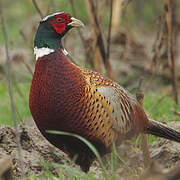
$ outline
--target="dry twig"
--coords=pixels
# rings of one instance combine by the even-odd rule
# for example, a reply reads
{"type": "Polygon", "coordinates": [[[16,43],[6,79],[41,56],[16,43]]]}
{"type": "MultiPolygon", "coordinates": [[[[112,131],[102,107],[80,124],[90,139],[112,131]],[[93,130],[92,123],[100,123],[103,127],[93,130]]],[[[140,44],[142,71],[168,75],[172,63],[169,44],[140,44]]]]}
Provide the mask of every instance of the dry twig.
{"type": "Polygon", "coordinates": [[[166,20],[167,27],[168,33],[168,48],[167,46],[168,54],[168,61],[170,65],[170,68],[172,76],[172,83],[174,99],[176,103],[177,105],[178,103],[178,96],[176,80],[176,70],[175,72],[176,66],[174,57],[173,46],[173,35],[172,18],[172,10],[170,5],[170,1],[168,0],[162,0],[164,5],[166,20]]]}
{"type": "Polygon", "coordinates": [[[37,0],[32,0],[33,3],[35,7],[41,18],[45,17],[44,16],[39,7],[36,1],[37,0]]]}
{"type": "MultiPolygon", "coordinates": [[[[150,162],[150,155],[148,145],[148,135],[146,134],[142,134],[142,145],[141,143],[143,153],[144,163],[145,167],[148,167],[150,162]]],[[[143,105],[144,95],[141,90],[140,87],[141,89],[142,82],[142,78],[139,83],[138,91],[140,91],[136,93],[136,98],[142,108],[143,108],[143,105]]]]}
{"type": "Polygon", "coordinates": [[[112,14],[112,34],[114,37],[117,33],[119,28],[119,23],[120,25],[121,19],[122,7],[124,0],[113,0],[112,9],[113,9],[112,14]]]}
{"type": "MultiPolygon", "coordinates": [[[[107,74],[109,77],[113,79],[112,74],[111,66],[109,62],[109,59],[107,59],[107,53],[104,40],[103,39],[103,35],[102,30],[101,30],[99,21],[97,13],[97,9],[93,0],[90,0],[86,1],[89,8],[87,9],[90,9],[89,15],[91,23],[93,24],[93,27],[96,38],[95,42],[96,42],[95,46],[94,55],[94,63],[97,63],[98,60],[97,68],[98,66],[97,70],[101,72],[101,68],[100,63],[101,65],[99,58],[101,58],[106,68],[107,74]]],[[[111,33],[111,27],[109,32],[111,33]]],[[[109,42],[110,40],[111,36],[110,38],[109,36],[109,42]]],[[[112,8],[111,9],[112,11],[112,8]]]]}
{"type": "Polygon", "coordinates": [[[110,58],[109,60],[110,56],[110,51],[111,39],[112,25],[112,19],[113,5],[114,0],[111,0],[110,7],[110,19],[108,31],[107,44],[107,50],[106,55],[105,66],[108,74],[108,78],[109,77],[112,79],[114,79],[112,72],[112,69],[110,63],[110,58]]]}
{"type": "MultiPolygon", "coordinates": [[[[85,55],[87,57],[89,57],[88,46],[88,44],[87,44],[85,39],[82,34],[81,30],[78,28],[77,30],[81,40],[83,44],[85,55]]],[[[70,4],[71,4],[72,14],[75,18],[76,17],[76,13],[74,4],[74,0],[69,0],[70,4]]]]}
{"type": "Polygon", "coordinates": [[[151,68],[155,67],[157,64],[157,59],[158,59],[160,55],[159,53],[163,45],[163,39],[164,23],[165,25],[164,20],[165,19],[161,16],[160,16],[157,21],[157,24],[159,28],[157,32],[156,38],[152,47],[152,51],[153,55],[152,60],[151,68]]]}
{"type": "Polygon", "coordinates": [[[31,43],[30,41],[29,43],[29,41],[24,33],[22,29],[19,31],[19,32],[22,37],[24,41],[30,49],[33,49],[33,47],[31,43]]]}
{"type": "Polygon", "coordinates": [[[97,14],[97,10],[93,0],[89,0],[87,1],[86,1],[89,11],[89,18],[93,26],[93,28],[95,35],[94,57],[93,62],[94,60],[94,66],[97,71],[101,72],[101,58],[105,65],[106,56],[106,52],[104,43],[103,38],[102,32],[100,26],[97,14]]]}
{"type": "Polygon", "coordinates": [[[12,115],[12,119],[14,123],[14,127],[16,134],[16,138],[18,154],[20,165],[22,171],[22,175],[24,178],[24,169],[22,155],[22,150],[21,146],[19,133],[18,128],[18,126],[16,118],[16,114],[14,101],[12,88],[11,83],[12,85],[11,78],[11,67],[9,54],[8,45],[8,41],[6,31],[4,20],[2,9],[2,5],[0,1],[0,14],[2,29],[4,39],[5,43],[6,60],[7,68],[8,83],[8,87],[10,99],[12,115]]]}

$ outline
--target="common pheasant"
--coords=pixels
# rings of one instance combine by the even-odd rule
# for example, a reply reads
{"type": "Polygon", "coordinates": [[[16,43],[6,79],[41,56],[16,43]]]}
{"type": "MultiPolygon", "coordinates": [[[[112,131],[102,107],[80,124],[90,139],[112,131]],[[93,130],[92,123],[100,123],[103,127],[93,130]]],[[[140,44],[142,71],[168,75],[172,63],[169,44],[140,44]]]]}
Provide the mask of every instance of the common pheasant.
{"type": "Polygon", "coordinates": [[[58,12],[44,18],[40,23],[34,41],[34,52],[36,56],[36,61],[35,70],[30,91],[29,104],[32,115],[36,124],[40,131],[47,139],[47,140],[60,149],[68,153],[71,158],[77,155],[76,163],[79,164],[83,171],[87,172],[91,164],[95,157],[89,148],[77,138],[62,135],[48,134],[45,130],[53,130],[69,132],[77,134],[85,138],[93,144],[97,149],[101,156],[111,151],[112,142],[118,145],[125,139],[135,137],[140,133],[152,134],[172,140],[180,142],[180,133],[162,124],[148,119],[145,112],[138,102],[123,88],[118,84],[96,72],[79,67],[71,62],[66,51],[62,46],[61,39],[71,28],[83,26],[82,22],[72,17],[68,14],[63,12],[58,12]]]}

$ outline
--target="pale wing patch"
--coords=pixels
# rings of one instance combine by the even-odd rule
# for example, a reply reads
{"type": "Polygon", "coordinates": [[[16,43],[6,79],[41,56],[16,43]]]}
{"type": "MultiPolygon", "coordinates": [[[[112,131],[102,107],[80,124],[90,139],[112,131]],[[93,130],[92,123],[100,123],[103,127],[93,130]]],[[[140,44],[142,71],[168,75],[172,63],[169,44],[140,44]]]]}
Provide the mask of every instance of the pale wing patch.
{"type": "Polygon", "coordinates": [[[110,102],[114,109],[112,116],[114,123],[113,128],[117,130],[118,132],[123,133],[129,132],[132,128],[132,121],[130,116],[131,110],[131,106],[128,101],[127,97],[122,94],[118,89],[113,87],[108,87],[102,86],[97,88],[98,90],[98,92],[102,93],[109,101],[110,102]]]}

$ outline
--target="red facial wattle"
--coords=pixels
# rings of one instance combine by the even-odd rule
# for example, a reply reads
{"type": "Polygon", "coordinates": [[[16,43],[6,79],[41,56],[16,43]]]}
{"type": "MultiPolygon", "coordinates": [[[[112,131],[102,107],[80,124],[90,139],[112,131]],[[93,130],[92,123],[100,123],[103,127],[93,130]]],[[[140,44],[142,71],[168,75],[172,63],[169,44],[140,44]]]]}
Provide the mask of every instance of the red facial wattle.
{"type": "Polygon", "coordinates": [[[67,14],[61,14],[54,16],[54,18],[50,21],[49,21],[52,25],[55,31],[59,34],[63,33],[64,32],[66,28],[66,24],[70,23],[71,21],[70,16],[67,14]]]}

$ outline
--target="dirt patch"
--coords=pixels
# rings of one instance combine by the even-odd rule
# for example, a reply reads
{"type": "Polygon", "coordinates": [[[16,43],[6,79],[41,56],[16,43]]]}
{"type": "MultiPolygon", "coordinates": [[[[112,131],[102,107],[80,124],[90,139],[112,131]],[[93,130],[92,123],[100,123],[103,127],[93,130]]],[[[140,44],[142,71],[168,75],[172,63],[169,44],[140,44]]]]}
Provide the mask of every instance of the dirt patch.
{"type": "MultiPolygon", "coordinates": [[[[46,162],[65,163],[70,164],[70,161],[72,165],[72,163],[65,154],[61,151],[60,151],[47,142],[34,125],[28,126],[30,125],[21,125],[20,128],[20,133],[22,149],[23,166],[26,174],[36,175],[41,174],[44,170],[42,163],[43,160],[48,161],[46,162]]],[[[19,166],[18,156],[17,149],[15,134],[14,130],[11,128],[6,126],[2,126],[1,128],[0,126],[0,159],[4,155],[11,155],[15,169],[15,176],[17,177],[21,176],[21,170],[19,166]]],[[[52,173],[56,174],[56,172],[54,168],[52,173]]]]}
{"type": "MultiPolygon", "coordinates": [[[[69,159],[66,154],[59,150],[54,147],[50,144],[42,137],[40,133],[33,123],[29,124],[24,124],[20,126],[20,133],[22,149],[22,155],[24,163],[24,170],[26,174],[37,175],[43,173],[44,169],[42,164],[42,160],[45,160],[47,162],[53,162],[61,164],[67,164],[72,166],[76,166],[69,159]]],[[[140,176],[144,170],[143,163],[143,159],[142,152],[139,148],[135,148],[132,142],[127,141],[123,144],[117,149],[120,156],[124,161],[117,170],[117,179],[128,179],[136,178],[140,176]]],[[[151,159],[157,161],[165,168],[172,168],[180,162],[180,143],[177,143],[162,139],[149,145],[150,149],[151,159]]],[[[15,174],[16,178],[20,177],[21,171],[19,164],[17,153],[17,148],[14,130],[12,128],[5,126],[0,126],[0,158],[5,155],[9,155],[13,158],[13,162],[15,170],[15,174]]],[[[95,161],[94,164],[89,171],[96,172],[97,176],[101,174],[101,170],[95,161]]],[[[167,124],[180,131],[180,122],[176,122],[167,124]]],[[[56,169],[52,169],[53,173],[57,175],[56,169]]]]}
{"type": "MultiPolygon", "coordinates": [[[[150,145],[151,158],[154,160],[156,160],[166,168],[170,168],[173,167],[179,163],[180,163],[180,143],[178,143],[171,141],[163,139],[161,141],[155,142],[150,145]]],[[[172,128],[177,130],[180,131],[180,122],[171,122],[173,123],[168,123],[168,126],[172,127],[172,128]]]]}
{"type": "MultiPolygon", "coordinates": [[[[146,171],[144,166],[143,159],[143,154],[141,150],[142,149],[133,145],[135,144],[131,142],[133,141],[127,141],[119,147],[118,148],[118,152],[120,156],[124,161],[124,162],[117,172],[118,173],[118,177],[122,177],[123,180],[130,180],[139,179],[140,176],[146,171]]],[[[157,163],[159,168],[158,170],[163,172],[167,172],[169,171],[180,164],[180,143],[178,143],[171,141],[165,139],[159,138],[159,141],[154,142],[149,145],[149,148],[151,161],[157,163]]],[[[180,122],[172,122],[167,124],[169,126],[176,130],[180,131],[180,122]]]]}

